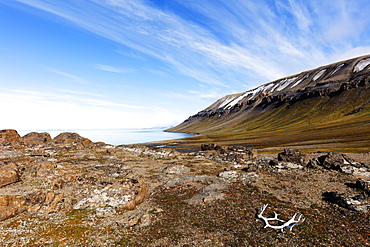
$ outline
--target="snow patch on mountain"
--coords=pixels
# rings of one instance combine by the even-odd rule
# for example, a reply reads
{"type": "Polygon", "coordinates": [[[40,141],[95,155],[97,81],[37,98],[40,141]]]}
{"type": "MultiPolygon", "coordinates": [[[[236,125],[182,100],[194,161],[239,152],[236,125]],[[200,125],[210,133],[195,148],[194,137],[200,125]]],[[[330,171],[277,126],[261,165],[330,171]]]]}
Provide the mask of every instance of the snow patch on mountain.
{"type": "Polygon", "coordinates": [[[361,71],[370,64],[370,58],[366,58],[368,59],[364,59],[358,62],[354,68],[354,73],[360,72],[361,71]]]}
{"type": "Polygon", "coordinates": [[[234,106],[241,100],[244,98],[244,94],[240,96],[235,99],[229,103],[228,103],[226,108],[230,108],[234,106]]]}
{"type": "Polygon", "coordinates": [[[232,97],[228,96],[224,98],[226,99],[219,105],[219,108],[222,108],[229,104],[229,103],[235,99],[235,96],[232,97]]]}
{"type": "Polygon", "coordinates": [[[221,108],[228,109],[234,106],[238,103],[245,98],[248,100],[252,99],[261,92],[266,91],[267,91],[275,84],[271,83],[269,84],[263,85],[250,90],[239,96],[236,96],[228,97],[220,104],[218,108],[221,108]]]}
{"type": "Polygon", "coordinates": [[[295,82],[290,88],[292,88],[298,85],[304,80],[307,78],[309,77],[307,76],[311,75],[309,73],[307,74],[300,79],[295,82]]]}
{"type": "Polygon", "coordinates": [[[330,76],[334,74],[344,66],[344,64],[340,64],[340,65],[336,67],[336,68],[330,75],[330,76]]]}
{"type": "Polygon", "coordinates": [[[324,69],[322,70],[316,74],[312,80],[312,81],[316,81],[318,79],[325,73],[326,69],[324,69]]]}
{"type": "Polygon", "coordinates": [[[281,80],[280,86],[275,90],[280,91],[284,89],[296,80],[299,77],[292,77],[294,78],[290,78],[284,79],[282,82],[281,80]]]}

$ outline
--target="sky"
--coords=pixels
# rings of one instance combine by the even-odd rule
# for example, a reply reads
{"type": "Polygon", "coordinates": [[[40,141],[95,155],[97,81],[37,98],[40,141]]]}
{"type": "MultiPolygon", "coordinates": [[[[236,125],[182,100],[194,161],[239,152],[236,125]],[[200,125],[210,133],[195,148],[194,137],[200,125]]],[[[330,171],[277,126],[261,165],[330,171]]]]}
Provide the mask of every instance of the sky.
{"type": "Polygon", "coordinates": [[[103,129],[169,127],[180,123],[225,95],[244,92],[265,83],[324,65],[358,56],[370,54],[370,5],[367,0],[258,0],[46,0],[0,0],[0,129],[34,130],[63,129],[103,129]]]}

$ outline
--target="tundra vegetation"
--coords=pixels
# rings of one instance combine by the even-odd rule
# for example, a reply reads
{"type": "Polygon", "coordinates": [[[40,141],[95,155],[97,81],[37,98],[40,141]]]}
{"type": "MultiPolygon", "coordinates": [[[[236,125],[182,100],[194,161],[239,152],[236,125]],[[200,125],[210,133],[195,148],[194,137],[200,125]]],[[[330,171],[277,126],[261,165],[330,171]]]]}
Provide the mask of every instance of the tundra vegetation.
{"type": "Polygon", "coordinates": [[[204,144],[199,151],[179,152],[170,148],[148,148],[143,145],[133,146],[114,146],[102,143],[94,143],[76,134],[64,133],[65,140],[58,143],[54,140],[43,141],[30,139],[26,142],[13,130],[2,130],[3,140],[0,146],[0,240],[2,246],[290,246],[298,245],[311,246],[366,246],[370,243],[369,211],[370,154],[306,153],[291,148],[277,154],[258,153],[257,150],[238,146],[221,146],[217,144],[204,144]],[[285,224],[293,229],[281,232],[278,228],[285,224]],[[259,218],[266,218],[271,227],[265,228],[265,222],[259,218]],[[260,211],[261,206],[269,204],[268,210],[260,211]],[[275,222],[273,212],[279,215],[275,222]]]}

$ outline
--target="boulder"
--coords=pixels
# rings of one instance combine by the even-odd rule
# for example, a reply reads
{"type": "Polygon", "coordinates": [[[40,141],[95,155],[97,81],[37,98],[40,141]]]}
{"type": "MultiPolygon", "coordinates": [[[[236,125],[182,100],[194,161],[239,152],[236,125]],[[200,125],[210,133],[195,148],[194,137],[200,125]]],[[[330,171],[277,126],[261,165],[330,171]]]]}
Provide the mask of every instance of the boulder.
{"type": "Polygon", "coordinates": [[[288,148],[289,149],[284,149],[284,152],[278,154],[278,161],[289,162],[299,164],[303,164],[305,160],[306,155],[302,152],[296,149],[292,149],[288,148]]]}
{"type": "Polygon", "coordinates": [[[202,151],[209,151],[214,150],[215,155],[214,159],[218,161],[223,161],[228,163],[237,164],[242,164],[254,159],[257,158],[258,154],[256,149],[253,149],[241,146],[222,146],[212,143],[208,143],[206,144],[202,144],[201,147],[202,151]]]}
{"type": "Polygon", "coordinates": [[[370,180],[366,180],[362,178],[358,178],[356,182],[356,187],[361,189],[365,191],[369,196],[370,194],[370,180]]]}
{"type": "Polygon", "coordinates": [[[80,136],[79,134],[70,132],[65,132],[60,134],[53,139],[53,141],[55,144],[66,145],[73,145],[85,147],[91,147],[93,146],[93,142],[90,140],[86,138],[80,136]]]}
{"type": "Polygon", "coordinates": [[[116,222],[117,224],[118,225],[122,227],[134,227],[139,228],[149,226],[152,220],[150,215],[148,212],[144,212],[140,211],[138,212],[134,211],[130,211],[125,214],[126,217],[116,222]]]}
{"type": "Polygon", "coordinates": [[[220,178],[228,181],[235,181],[240,178],[238,177],[240,176],[238,172],[236,171],[224,171],[218,174],[219,179],[220,178]]]}
{"type": "Polygon", "coordinates": [[[257,173],[253,172],[241,173],[237,171],[224,171],[220,173],[219,172],[218,177],[228,182],[234,182],[238,180],[246,182],[252,182],[260,178],[260,177],[257,173]]]}
{"type": "Polygon", "coordinates": [[[45,133],[31,132],[27,134],[20,138],[20,142],[23,144],[27,145],[38,144],[43,144],[51,142],[52,139],[49,133],[43,132],[45,133]]]}
{"type": "Polygon", "coordinates": [[[351,194],[349,195],[345,193],[331,192],[326,192],[324,193],[323,194],[324,200],[325,200],[338,205],[338,206],[352,210],[361,212],[366,213],[370,210],[370,206],[367,202],[363,194],[351,194]]]}
{"type": "Polygon", "coordinates": [[[169,164],[162,168],[162,172],[168,174],[174,174],[181,175],[190,171],[190,168],[187,167],[182,164],[177,162],[172,162],[174,163],[169,164]]]}
{"type": "Polygon", "coordinates": [[[6,129],[4,130],[0,130],[0,144],[7,145],[16,143],[20,138],[20,136],[16,130],[10,129],[6,129]]]}
{"type": "Polygon", "coordinates": [[[98,188],[91,186],[91,189],[87,189],[82,193],[76,195],[76,201],[78,202],[73,205],[73,209],[95,209],[100,208],[111,207],[115,210],[121,211],[126,210],[131,210],[135,208],[137,204],[143,202],[146,197],[149,193],[149,188],[143,181],[134,179],[124,179],[126,180],[110,181],[102,181],[95,181],[95,184],[99,184],[98,188]]]}
{"type": "Polygon", "coordinates": [[[221,149],[221,146],[218,145],[213,143],[205,143],[207,144],[202,144],[201,146],[201,150],[204,151],[213,150],[217,150],[221,149]]]}
{"type": "Polygon", "coordinates": [[[248,154],[249,158],[248,156],[249,159],[256,158],[257,158],[258,154],[256,149],[249,148],[242,146],[222,146],[222,151],[223,149],[225,153],[226,152],[231,153],[229,152],[238,153],[243,153],[248,154]]]}
{"type": "Polygon", "coordinates": [[[131,210],[135,209],[136,205],[142,203],[149,194],[149,188],[144,182],[140,181],[138,181],[138,186],[137,184],[138,190],[132,200],[127,203],[124,204],[119,206],[118,207],[119,210],[131,210]]]}
{"type": "Polygon", "coordinates": [[[286,162],[282,161],[281,162],[274,160],[272,160],[268,163],[272,166],[280,170],[283,169],[303,169],[303,166],[297,163],[290,162],[286,162]]]}
{"type": "Polygon", "coordinates": [[[0,163],[0,188],[7,185],[11,184],[18,181],[20,177],[19,174],[18,166],[14,163],[0,163]]]}
{"type": "Polygon", "coordinates": [[[25,203],[26,205],[26,200],[24,197],[20,196],[14,196],[6,195],[4,196],[0,196],[0,221],[13,217],[26,210],[25,203]]]}
{"type": "Polygon", "coordinates": [[[307,167],[311,168],[315,168],[322,167],[326,169],[335,170],[345,173],[350,174],[357,175],[361,175],[366,177],[370,176],[370,167],[367,165],[356,161],[348,157],[347,155],[335,152],[330,152],[327,154],[311,160],[308,164],[307,167]]]}

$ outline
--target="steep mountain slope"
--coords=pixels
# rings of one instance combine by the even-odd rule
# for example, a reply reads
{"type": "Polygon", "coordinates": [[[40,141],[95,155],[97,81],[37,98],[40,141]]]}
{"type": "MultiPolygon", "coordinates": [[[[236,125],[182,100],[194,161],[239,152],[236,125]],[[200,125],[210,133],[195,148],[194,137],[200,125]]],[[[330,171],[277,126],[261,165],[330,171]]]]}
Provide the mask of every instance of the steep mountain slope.
{"type": "Polygon", "coordinates": [[[257,148],[262,148],[284,146],[295,146],[309,148],[345,149],[349,151],[368,151],[370,146],[370,56],[365,56],[335,63],[268,83],[243,93],[228,95],[218,100],[210,106],[185,120],[182,124],[167,131],[197,133],[202,134],[192,138],[192,142],[213,141],[228,144],[241,144],[257,148]]]}

